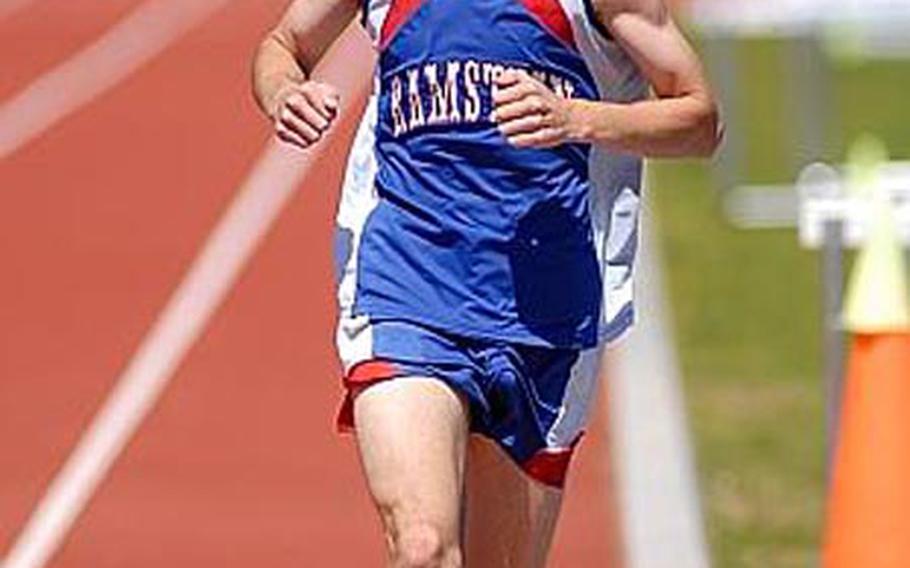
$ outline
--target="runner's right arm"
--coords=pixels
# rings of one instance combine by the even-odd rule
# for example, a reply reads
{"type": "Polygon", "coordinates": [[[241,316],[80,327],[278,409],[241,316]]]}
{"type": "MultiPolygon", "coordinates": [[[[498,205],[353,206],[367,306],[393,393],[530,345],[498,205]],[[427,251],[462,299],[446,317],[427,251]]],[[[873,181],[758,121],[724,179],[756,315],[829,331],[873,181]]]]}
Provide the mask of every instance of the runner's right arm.
{"type": "Polygon", "coordinates": [[[310,79],[310,74],[329,47],[355,17],[359,6],[358,0],[294,0],[277,25],[261,42],[254,58],[253,67],[253,92],[259,107],[273,122],[277,136],[284,141],[304,149],[318,141],[334,120],[338,110],[339,94],[331,85],[310,79]]]}

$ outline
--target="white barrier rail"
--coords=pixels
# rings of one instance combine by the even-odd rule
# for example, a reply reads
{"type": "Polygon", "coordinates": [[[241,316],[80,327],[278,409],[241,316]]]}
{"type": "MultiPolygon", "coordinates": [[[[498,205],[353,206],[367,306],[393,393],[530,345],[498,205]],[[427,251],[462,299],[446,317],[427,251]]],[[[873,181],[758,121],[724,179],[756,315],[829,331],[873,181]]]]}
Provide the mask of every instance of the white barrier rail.
{"type": "MultiPolygon", "coordinates": [[[[801,246],[812,249],[820,249],[824,243],[824,226],[831,222],[842,223],[842,246],[856,248],[864,242],[871,226],[870,201],[866,196],[849,190],[843,170],[817,162],[804,169],[795,185],[747,185],[734,188],[725,197],[724,208],[731,223],[740,228],[777,228],[798,227],[801,246]]],[[[910,247],[910,160],[881,165],[876,183],[887,193],[892,204],[899,234],[904,244],[910,247]]]]}

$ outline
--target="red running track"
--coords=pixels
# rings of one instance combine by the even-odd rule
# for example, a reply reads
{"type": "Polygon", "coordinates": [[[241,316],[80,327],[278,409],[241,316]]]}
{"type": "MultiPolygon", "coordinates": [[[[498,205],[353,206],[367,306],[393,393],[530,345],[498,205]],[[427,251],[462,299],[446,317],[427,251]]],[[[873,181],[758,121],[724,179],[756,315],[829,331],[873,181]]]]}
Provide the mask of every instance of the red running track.
{"type": "MultiPolygon", "coordinates": [[[[0,163],[0,553],[6,554],[35,505],[109,391],[264,146],[269,135],[248,94],[248,60],[258,38],[284,7],[284,1],[233,2],[174,44],[151,63],[0,163]]],[[[335,435],[332,422],[341,388],[332,343],[334,296],[331,277],[330,232],[345,145],[342,139],[321,158],[175,376],[169,388],[92,500],[50,565],[57,567],[201,567],[382,566],[378,521],[369,504],[350,439],[335,435]]],[[[108,28],[140,1],[36,0],[0,23],[5,49],[0,55],[0,101],[5,100],[108,28]]],[[[612,566],[618,550],[610,497],[603,415],[595,419],[571,479],[552,564],[558,567],[612,566]]]]}

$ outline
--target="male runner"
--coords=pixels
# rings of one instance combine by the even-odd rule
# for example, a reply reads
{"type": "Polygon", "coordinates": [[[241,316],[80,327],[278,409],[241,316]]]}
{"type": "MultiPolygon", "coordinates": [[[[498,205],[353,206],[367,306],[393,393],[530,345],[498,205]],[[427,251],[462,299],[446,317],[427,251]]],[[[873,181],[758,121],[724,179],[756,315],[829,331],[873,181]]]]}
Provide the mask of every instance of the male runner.
{"type": "Polygon", "coordinates": [[[358,13],[378,52],[375,85],[351,151],[338,215],[339,301],[338,349],[344,366],[347,396],[338,420],[342,428],[354,428],[368,485],[383,522],[392,567],[543,567],[558,514],[568,459],[580,436],[595,389],[600,347],[632,324],[632,266],[636,245],[642,156],[709,156],[721,138],[716,106],[696,55],[674,24],[661,0],[295,0],[277,27],[262,42],[254,63],[254,93],[281,139],[306,150],[317,143],[336,117],[340,93],[308,76],[327,49],[358,13]]]}

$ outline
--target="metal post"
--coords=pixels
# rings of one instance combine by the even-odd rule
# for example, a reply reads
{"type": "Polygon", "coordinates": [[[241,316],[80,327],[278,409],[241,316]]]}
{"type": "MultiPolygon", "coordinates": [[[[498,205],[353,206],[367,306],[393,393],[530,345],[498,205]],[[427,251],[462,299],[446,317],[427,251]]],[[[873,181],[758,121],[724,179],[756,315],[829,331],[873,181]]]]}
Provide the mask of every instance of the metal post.
{"type": "Polygon", "coordinates": [[[795,136],[788,136],[791,146],[791,158],[794,171],[798,171],[808,164],[822,159],[826,149],[828,119],[830,115],[828,101],[830,97],[830,79],[827,66],[827,59],[820,49],[819,40],[813,36],[798,36],[788,40],[784,68],[789,80],[785,82],[788,89],[788,109],[796,128],[795,136]]]}
{"type": "MultiPolygon", "coordinates": [[[[794,116],[797,135],[791,138],[792,165],[797,169],[821,159],[826,149],[827,120],[829,115],[827,101],[830,85],[826,59],[821,51],[817,38],[813,36],[800,36],[790,40],[787,50],[787,62],[790,111],[794,116]]],[[[825,446],[826,482],[830,480],[834,450],[836,446],[841,405],[844,357],[843,336],[840,323],[843,294],[843,222],[829,219],[823,226],[822,269],[823,309],[823,378],[825,398],[825,446]]]]}
{"type": "Polygon", "coordinates": [[[825,241],[822,250],[821,274],[823,293],[823,328],[824,374],[826,409],[826,480],[830,481],[834,450],[837,444],[842,395],[844,363],[844,346],[841,319],[844,286],[842,253],[843,235],[843,223],[839,220],[829,220],[824,223],[823,233],[825,241]]]}
{"type": "Polygon", "coordinates": [[[704,39],[703,46],[706,64],[712,80],[716,85],[726,125],[725,139],[715,166],[712,170],[715,189],[728,190],[740,184],[744,178],[746,141],[740,126],[740,114],[738,110],[738,77],[736,52],[738,40],[720,33],[704,39]]]}

